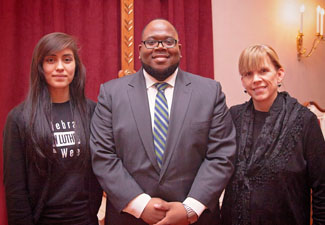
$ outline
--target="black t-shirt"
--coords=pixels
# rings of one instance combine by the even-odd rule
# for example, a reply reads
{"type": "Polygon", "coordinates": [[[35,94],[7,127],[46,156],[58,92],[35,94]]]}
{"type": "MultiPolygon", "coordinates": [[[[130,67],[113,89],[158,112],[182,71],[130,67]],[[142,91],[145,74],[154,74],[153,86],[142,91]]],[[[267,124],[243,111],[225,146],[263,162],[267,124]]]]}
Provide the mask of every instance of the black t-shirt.
{"type": "Polygon", "coordinates": [[[82,159],[80,156],[85,153],[81,151],[80,145],[85,144],[83,139],[82,141],[75,132],[76,122],[73,118],[69,102],[63,103],[53,103],[52,108],[52,129],[54,137],[53,152],[56,155],[57,161],[52,168],[50,185],[46,203],[40,217],[38,224],[62,224],[85,225],[89,224],[88,205],[88,194],[86,180],[87,169],[82,167],[82,159]]]}

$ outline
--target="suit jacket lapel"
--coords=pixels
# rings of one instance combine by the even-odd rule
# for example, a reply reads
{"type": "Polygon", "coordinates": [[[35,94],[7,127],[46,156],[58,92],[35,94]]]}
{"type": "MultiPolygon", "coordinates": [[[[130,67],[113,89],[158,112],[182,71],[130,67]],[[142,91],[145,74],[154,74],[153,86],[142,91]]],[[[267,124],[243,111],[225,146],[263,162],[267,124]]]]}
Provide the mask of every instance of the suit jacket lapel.
{"type": "Polygon", "coordinates": [[[152,129],[150,112],[144,76],[143,75],[142,69],[133,75],[133,79],[131,79],[129,83],[128,94],[133,115],[136,122],[138,131],[140,136],[145,150],[151,162],[158,173],[159,173],[160,169],[157,162],[155,153],[154,149],[152,129]]]}
{"type": "Polygon", "coordinates": [[[165,151],[161,170],[160,179],[161,180],[168,167],[172,155],[175,150],[177,141],[181,132],[182,127],[183,123],[190,101],[192,89],[190,84],[191,84],[190,80],[186,77],[185,72],[179,69],[176,79],[173,96],[172,105],[168,130],[167,139],[167,143],[165,151]]]}

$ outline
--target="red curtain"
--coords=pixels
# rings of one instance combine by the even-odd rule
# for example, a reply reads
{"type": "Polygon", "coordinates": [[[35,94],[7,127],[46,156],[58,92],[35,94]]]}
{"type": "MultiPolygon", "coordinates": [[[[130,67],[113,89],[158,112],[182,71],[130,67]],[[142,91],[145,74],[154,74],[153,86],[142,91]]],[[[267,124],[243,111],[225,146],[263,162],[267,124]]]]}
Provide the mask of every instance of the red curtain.
{"type": "MultiPolygon", "coordinates": [[[[0,41],[0,66],[1,70],[0,95],[1,102],[0,113],[0,130],[3,130],[7,114],[11,109],[25,98],[28,89],[29,71],[33,49],[39,39],[45,34],[56,31],[68,33],[76,37],[79,43],[81,57],[87,69],[86,95],[96,101],[100,83],[116,78],[120,67],[120,0],[7,0],[0,0],[0,26],[1,30],[0,41]]],[[[154,18],[165,18],[174,24],[179,33],[180,42],[182,46],[182,54],[181,69],[207,77],[213,78],[213,57],[211,0],[152,0],[148,1],[134,0],[135,24],[135,69],[138,70],[141,66],[138,56],[138,45],[141,40],[141,32],[144,25],[154,18]]],[[[3,178],[2,135],[0,135],[0,224],[7,224],[5,206],[4,188],[2,182],[3,178]]]]}

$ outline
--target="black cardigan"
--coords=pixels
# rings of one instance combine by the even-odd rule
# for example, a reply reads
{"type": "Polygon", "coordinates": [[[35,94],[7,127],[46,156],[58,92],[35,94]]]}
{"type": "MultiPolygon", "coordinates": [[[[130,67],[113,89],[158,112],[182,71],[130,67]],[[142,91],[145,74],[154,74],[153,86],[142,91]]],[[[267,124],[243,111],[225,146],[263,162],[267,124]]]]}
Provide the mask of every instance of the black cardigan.
{"type": "MultiPolygon", "coordinates": [[[[4,131],[3,141],[4,177],[4,183],[6,191],[6,200],[8,216],[8,221],[9,225],[21,224],[28,225],[34,225],[34,219],[38,217],[41,212],[48,191],[49,181],[48,177],[40,176],[34,164],[29,162],[28,158],[25,151],[25,142],[23,139],[24,125],[23,116],[23,103],[13,109],[8,115],[4,131]]],[[[91,218],[91,224],[98,224],[97,213],[100,206],[102,194],[102,190],[96,178],[93,173],[90,164],[87,176],[89,183],[89,214],[91,218]]],[[[89,114],[89,120],[90,120],[96,104],[88,99],[87,106],[91,114],[89,114]]]]}

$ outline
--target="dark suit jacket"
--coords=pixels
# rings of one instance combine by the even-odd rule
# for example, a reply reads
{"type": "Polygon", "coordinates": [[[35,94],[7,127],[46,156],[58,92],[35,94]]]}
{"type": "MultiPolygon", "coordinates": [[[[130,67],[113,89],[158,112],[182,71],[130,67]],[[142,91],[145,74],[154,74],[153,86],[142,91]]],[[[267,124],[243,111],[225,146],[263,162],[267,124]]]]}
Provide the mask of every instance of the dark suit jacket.
{"type": "Polygon", "coordinates": [[[166,149],[163,158],[162,168],[160,169],[157,163],[154,149],[152,128],[145,80],[142,69],[135,74],[107,82],[101,86],[96,109],[92,121],[91,145],[93,169],[108,197],[106,220],[110,224],[146,224],[141,220],[122,212],[128,203],[141,193],[146,193],[153,197],[159,197],[167,201],[183,201],[188,197],[192,197],[208,207],[198,220],[197,224],[217,224],[219,219],[218,199],[234,170],[233,164],[236,146],[235,141],[235,130],[225,102],[225,97],[218,82],[179,70],[175,84],[169,124],[166,149]]]}

